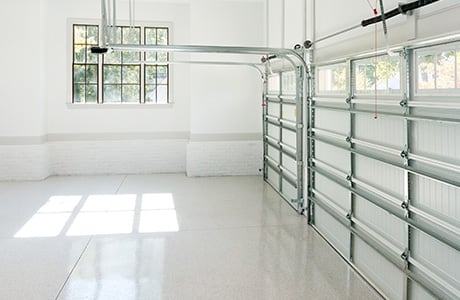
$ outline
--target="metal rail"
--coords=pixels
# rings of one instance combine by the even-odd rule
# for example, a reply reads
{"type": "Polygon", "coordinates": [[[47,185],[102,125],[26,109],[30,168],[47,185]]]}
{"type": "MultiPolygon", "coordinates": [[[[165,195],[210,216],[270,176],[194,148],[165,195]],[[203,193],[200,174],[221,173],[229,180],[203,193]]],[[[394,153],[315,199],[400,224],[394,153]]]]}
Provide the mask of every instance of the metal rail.
{"type": "MultiPolygon", "coordinates": [[[[197,53],[207,53],[230,54],[240,54],[263,55],[269,55],[274,54],[289,61],[294,66],[297,64],[288,57],[294,57],[297,61],[298,64],[304,66],[306,70],[308,69],[307,65],[300,52],[296,50],[281,48],[259,47],[226,46],[189,45],[149,45],[127,44],[107,44],[101,49],[107,48],[107,50],[120,51],[131,51],[154,52],[174,52],[197,53]]],[[[102,48],[100,47],[94,47],[91,49],[97,50],[102,48]]]]}
{"type": "MultiPolygon", "coordinates": [[[[387,199],[375,194],[364,187],[349,187],[349,180],[344,177],[326,170],[325,168],[317,167],[316,166],[311,169],[334,182],[345,189],[384,210],[390,213],[402,221],[442,242],[455,250],[460,251],[460,242],[459,229],[454,226],[436,218],[425,218],[424,214],[419,215],[420,218],[416,220],[407,218],[404,209],[401,204],[399,207],[395,206],[395,203],[388,201],[387,199]]],[[[346,214],[341,216],[346,218],[346,214]]],[[[405,202],[401,200],[401,203],[405,202]]]]}
{"type": "Polygon", "coordinates": [[[330,140],[323,138],[314,136],[307,137],[336,147],[356,154],[362,156],[378,161],[382,163],[396,168],[402,170],[407,170],[412,174],[427,178],[431,180],[439,182],[453,187],[460,188],[460,182],[456,180],[452,180],[426,171],[419,170],[413,167],[402,164],[401,165],[389,160],[371,154],[363,151],[351,148],[348,146],[341,145],[330,140]]]}
{"type": "MultiPolygon", "coordinates": [[[[460,124],[460,119],[449,118],[441,117],[430,117],[410,115],[401,114],[382,111],[379,111],[379,115],[391,117],[416,121],[436,122],[441,123],[447,123],[460,124]]],[[[376,111],[358,109],[354,109],[350,110],[349,108],[334,107],[330,106],[320,105],[315,104],[311,106],[314,109],[320,109],[340,111],[347,112],[354,114],[367,114],[374,115],[376,111]]]]}
{"type": "MultiPolygon", "coordinates": [[[[403,255],[394,251],[395,247],[389,247],[387,241],[380,235],[378,240],[373,234],[360,227],[355,227],[351,226],[351,220],[345,217],[324,201],[314,197],[309,197],[309,200],[318,205],[346,228],[351,232],[362,240],[378,253],[384,257],[410,278],[429,288],[431,292],[434,291],[433,295],[436,296],[442,295],[442,298],[449,299],[456,299],[458,296],[458,291],[454,289],[437,275],[433,277],[433,273],[421,264],[411,257],[408,258],[409,262],[418,267],[419,272],[415,273],[405,267],[406,263],[403,255]]],[[[336,248],[332,242],[324,234],[316,225],[313,225],[317,232],[330,243],[341,256],[354,266],[354,263],[336,248]]],[[[353,222],[357,222],[355,218],[353,222]]]]}
{"type": "MultiPolygon", "coordinates": [[[[387,12],[384,12],[380,15],[366,20],[362,20],[361,23],[341,30],[315,40],[316,41],[305,41],[304,46],[306,49],[311,48],[315,44],[343,34],[351,31],[361,27],[365,27],[372,24],[380,22],[384,22],[389,19],[401,14],[406,14],[411,11],[433,3],[440,0],[419,0],[409,3],[402,3],[396,8],[387,12]]],[[[386,31],[386,26],[384,23],[384,27],[386,31]]]]}

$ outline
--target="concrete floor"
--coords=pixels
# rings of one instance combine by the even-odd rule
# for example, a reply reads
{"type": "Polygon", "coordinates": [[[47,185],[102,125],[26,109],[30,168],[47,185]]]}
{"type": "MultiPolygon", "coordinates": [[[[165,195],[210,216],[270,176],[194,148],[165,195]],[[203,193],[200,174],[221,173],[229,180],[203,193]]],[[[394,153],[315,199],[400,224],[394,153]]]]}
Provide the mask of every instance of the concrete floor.
{"type": "Polygon", "coordinates": [[[0,299],[124,299],[369,299],[381,299],[379,295],[350,268],[307,224],[305,217],[300,216],[259,177],[187,178],[184,174],[154,175],[54,177],[40,182],[0,182],[0,299]]]}

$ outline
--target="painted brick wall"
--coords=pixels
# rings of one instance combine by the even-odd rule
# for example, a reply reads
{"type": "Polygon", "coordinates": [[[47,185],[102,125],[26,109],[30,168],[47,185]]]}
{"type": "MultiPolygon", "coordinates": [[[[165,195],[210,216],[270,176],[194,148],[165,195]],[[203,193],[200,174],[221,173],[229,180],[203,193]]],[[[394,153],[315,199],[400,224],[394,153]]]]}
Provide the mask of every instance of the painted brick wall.
{"type": "Polygon", "coordinates": [[[52,175],[82,175],[105,174],[138,174],[161,173],[185,173],[189,176],[260,175],[263,163],[262,141],[211,141],[189,142],[185,139],[181,140],[159,140],[81,141],[67,141],[49,142],[37,145],[0,145],[0,180],[40,180],[52,175]]]}
{"type": "Polygon", "coordinates": [[[174,173],[185,172],[186,146],[186,140],[134,140],[130,141],[91,141],[53,142],[49,143],[51,162],[51,174],[56,175],[102,174],[134,174],[157,173],[174,173]]]}
{"type": "Polygon", "coordinates": [[[196,142],[192,141],[187,144],[187,176],[216,176],[239,175],[258,175],[262,173],[263,161],[263,147],[261,141],[212,141],[196,142]]]}
{"type": "Polygon", "coordinates": [[[38,180],[46,178],[49,174],[49,163],[48,150],[46,144],[41,144],[39,145],[0,145],[0,180],[38,180]]]}

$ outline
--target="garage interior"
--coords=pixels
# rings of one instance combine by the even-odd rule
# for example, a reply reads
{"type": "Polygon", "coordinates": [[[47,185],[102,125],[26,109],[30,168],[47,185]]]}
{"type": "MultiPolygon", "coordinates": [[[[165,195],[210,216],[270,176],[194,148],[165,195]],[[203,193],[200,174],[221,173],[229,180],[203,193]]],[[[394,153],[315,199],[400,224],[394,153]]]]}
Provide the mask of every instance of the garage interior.
{"type": "Polygon", "coordinates": [[[452,0],[364,0],[349,2],[330,0],[79,0],[6,1],[0,22],[5,27],[0,95],[0,255],[0,299],[460,299],[460,64],[460,3],[452,0]]]}

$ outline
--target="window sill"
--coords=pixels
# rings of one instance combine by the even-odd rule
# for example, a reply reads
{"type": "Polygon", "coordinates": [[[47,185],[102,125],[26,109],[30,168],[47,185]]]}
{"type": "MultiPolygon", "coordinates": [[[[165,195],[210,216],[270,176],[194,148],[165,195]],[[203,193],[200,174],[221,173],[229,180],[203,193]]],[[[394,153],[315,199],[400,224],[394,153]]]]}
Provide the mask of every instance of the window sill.
{"type": "Polygon", "coordinates": [[[162,104],[154,104],[126,103],[107,103],[103,104],[87,103],[67,103],[67,108],[72,109],[166,109],[174,107],[174,103],[162,104]]]}

